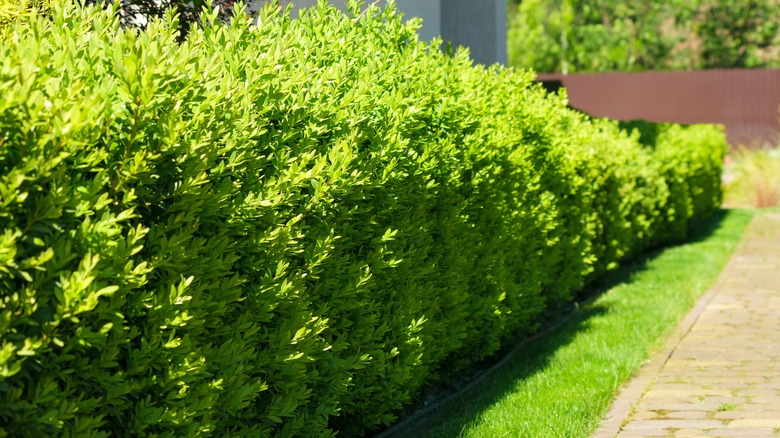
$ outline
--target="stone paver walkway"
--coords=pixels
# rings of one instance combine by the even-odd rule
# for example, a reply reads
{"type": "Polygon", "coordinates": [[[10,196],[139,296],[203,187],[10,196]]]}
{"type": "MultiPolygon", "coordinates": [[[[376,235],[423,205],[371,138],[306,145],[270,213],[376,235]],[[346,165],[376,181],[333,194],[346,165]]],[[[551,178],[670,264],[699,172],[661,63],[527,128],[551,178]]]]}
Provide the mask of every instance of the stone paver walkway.
{"type": "Polygon", "coordinates": [[[711,289],[681,324],[662,352],[649,362],[616,400],[595,438],[668,437],[780,437],[780,214],[765,213],[755,217],[746,231],[738,248],[728,263],[716,286],[711,289]]]}

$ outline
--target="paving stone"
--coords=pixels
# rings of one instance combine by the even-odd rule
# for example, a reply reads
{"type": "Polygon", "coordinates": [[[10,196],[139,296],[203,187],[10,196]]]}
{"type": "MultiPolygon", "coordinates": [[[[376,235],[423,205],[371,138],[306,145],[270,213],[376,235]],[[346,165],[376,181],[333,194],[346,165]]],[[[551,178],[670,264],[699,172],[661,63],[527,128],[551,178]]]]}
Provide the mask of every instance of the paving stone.
{"type": "Polygon", "coordinates": [[[772,420],[776,419],[780,419],[780,411],[775,410],[773,411],[764,411],[751,404],[741,406],[739,410],[715,412],[712,416],[714,419],[725,420],[748,419],[768,419],[772,420]]]}
{"type": "Polygon", "coordinates": [[[637,410],[646,411],[691,411],[696,410],[715,411],[723,404],[718,402],[706,403],[680,403],[673,401],[665,401],[653,402],[643,401],[637,406],[637,410]]]}
{"type": "MultiPolygon", "coordinates": [[[[722,427],[725,425],[723,421],[713,420],[683,420],[661,419],[654,420],[648,420],[632,421],[626,424],[623,428],[625,430],[648,429],[666,429],[673,428],[677,429],[682,428],[717,428],[722,427]]],[[[737,422],[741,420],[733,420],[737,422]]]]}
{"type": "MultiPolygon", "coordinates": [[[[666,413],[665,418],[670,419],[708,419],[709,413],[705,411],[672,411],[666,413]]],[[[719,417],[715,419],[720,419],[719,417]]]]}
{"type": "Polygon", "coordinates": [[[673,436],[671,432],[667,430],[663,429],[658,429],[654,430],[631,430],[621,431],[617,436],[621,438],[667,438],[673,436]]]}
{"type": "Polygon", "coordinates": [[[780,396],[756,396],[751,398],[751,403],[756,404],[766,404],[776,406],[780,406],[780,396]]]}
{"type": "Polygon", "coordinates": [[[716,409],[721,407],[721,405],[728,404],[739,404],[747,402],[747,397],[736,396],[730,396],[726,397],[712,397],[704,398],[702,401],[703,404],[712,405],[717,405],[716,409]]]}
{"type": "Polygon", "coordinates": [[[659,418],[659,414],[655,411],[640,411],[642,412],[637,412],[635,413],[631,416],[632,420],[646,420],[659,418]]]}
{"type": "Polygon", "coordinates": [[[734,428],[730,429],[713,429],[708,431],[708,436],[717,437],[750,437],[761,438],[774,437],[778,436],[772,428],[734,428]]]}
{"type": "Polygon", "coordinates": [[[698,381],[697,383],[661,383],[653,385],[653,391],[675,391],[673,392],[682,391],[695,391],[704,389],[698,381]]]}
{"type": "Polygon", "coordinates": [[[773,419],[741,419],[730,421],[726,428],[780,428],[780,417],[773,419]]]}
{"type": "Polygon", "coordinates": [[[674,437],[704,437],[708,436],[704,430],[691,428],[686,428],[682,429],[674,430],[674,437]]]}
{"type": "Polygon", "coordinates": [[[683,398],[687,399],[701,397],[716,396],[727,397],[732,395],[732,391],[725,389],[708,389],[698,388],[696,389],[664,390],[652,390],[647,393],[645,397],[652,398],[683,398]]]}
{"type": "Polygon", "coordinates": [[[751,389],[740,390],[736,393],[740,396],[750,397],[761,396],[775,396],[780,395],[779,391],[772,389],[755,388],[751,389]]]}

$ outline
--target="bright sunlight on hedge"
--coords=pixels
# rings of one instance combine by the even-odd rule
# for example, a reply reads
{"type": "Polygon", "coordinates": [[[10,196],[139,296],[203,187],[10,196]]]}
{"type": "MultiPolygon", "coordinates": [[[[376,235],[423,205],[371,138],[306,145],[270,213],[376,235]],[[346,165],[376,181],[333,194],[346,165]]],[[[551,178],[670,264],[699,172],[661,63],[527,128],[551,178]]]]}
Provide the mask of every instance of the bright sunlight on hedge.
{"type": "Polygon", "coordinates": [[[0,42],[0,429],[6,436],[312,436],[353,435],[386,424],[428,384],[494,352],[507,337],[531,332],[540,313],[628,254],[684,233],[690,220],[708,214],[720,203],[719,180],[725,140],[716,127],[668,127],[654,145],[642,145],[611,121],[593,120],[566,108],[564,96],[548,97],[527,72],[474,66],[464,50],[451,57],[416,39],[415,24],[404,24],[392,8],[351,17],[323,4],[294,21],[266,9],[255,26],[239,13],[228,27],[207,14],[181,45],[176,40],[177,21],[171,15],[141,31],[122,29],[112,11],[56,5],[50,17],[25,16],[8,25],[0,42]]]}

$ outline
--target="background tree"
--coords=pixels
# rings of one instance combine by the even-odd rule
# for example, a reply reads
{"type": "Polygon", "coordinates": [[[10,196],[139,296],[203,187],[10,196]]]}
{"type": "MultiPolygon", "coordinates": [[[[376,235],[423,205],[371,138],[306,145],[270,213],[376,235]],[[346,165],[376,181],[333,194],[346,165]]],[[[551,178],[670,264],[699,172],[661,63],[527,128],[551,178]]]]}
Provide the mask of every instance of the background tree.
{"type": "Polygon", "coordinates": [[[701,44],[700,61],[700,68],[730,68],[763,67],[778,64],[771,49],[777,45],[777,36],[780,25],[777,20],[780,13],[780,4],[775,0],[750,0],[744,1],[720,0],[700,1],[700,6],[694,10],[690,18],[694,32],[701,44]]]}
{"type": "Polygon", "coordinates": [[[532,68],[538,71],[555,71],[570,72],[585,71],[594,72],[615,70],[632,71],[654,68],[668,57],[681,37],[671,32],[659,32],[660,28],[675,26],[667,11],[670,3],[611,0],[524,0],[514,7],[510,5],[509,42],[510,63],[516,66],[532,68]]]}
{"type": "Polygon", "coordinates": [[[92,3],[108,5],[116,1],[120,2],[119,9],[123,24],[130,27],[144,27],[150,19],[163,17],[167,9],[172,8],[179,16],[179,38],[183,39],[197,20],[203,8],[220,7],[220,17],[225,20],[231,15],[233,0],[227,0],[178,0],[86,0],[87,4],[92,3]]]}
{"type": "Polygon", "coordinates": [[[776,0],[751,0],[736,2],[729,0],[674,0],[666,2],[629,0],[510,0],[509,41],[509,58],[512,65],[542,72],[587,72],[665,70],[777,66],[780,2],[776,0]]]}

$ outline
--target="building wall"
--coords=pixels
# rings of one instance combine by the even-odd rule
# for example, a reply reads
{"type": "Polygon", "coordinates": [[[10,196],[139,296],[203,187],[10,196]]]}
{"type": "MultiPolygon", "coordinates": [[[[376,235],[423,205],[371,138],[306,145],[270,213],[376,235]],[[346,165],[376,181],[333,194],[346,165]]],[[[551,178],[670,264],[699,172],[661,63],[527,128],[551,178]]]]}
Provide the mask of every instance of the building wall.
{"type": "Polygon", "coordinates": [[[441,0],[397,0],[398,9],[403,12],[406,16],[423,18],[422,27],[418,32],[422,40],[429,41],[434,38],[441,35],[441,0]]]}
{"type": "Polygon", "coordinates": [[[441,28],[442,36],[445,41],[452,41],[453,45],[469,47],[473,58],[476,63],[489,65],[497,62],[503,64],[507,64],[507,9],[505,0],[446,0],[446,7],[441,8],[441,28]]]}

